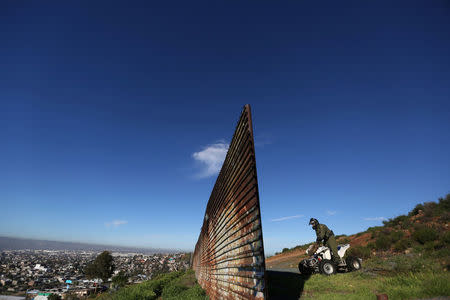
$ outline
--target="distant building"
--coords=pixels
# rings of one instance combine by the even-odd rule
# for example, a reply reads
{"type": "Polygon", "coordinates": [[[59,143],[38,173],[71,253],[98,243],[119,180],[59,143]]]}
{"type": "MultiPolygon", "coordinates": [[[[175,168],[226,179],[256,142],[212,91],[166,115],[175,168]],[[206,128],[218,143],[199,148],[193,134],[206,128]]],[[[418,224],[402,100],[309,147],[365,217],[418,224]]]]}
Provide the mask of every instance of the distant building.
{"type": "Polygon", "coordinates": [[[46,268],[40,264],[36,264],[34,268],[34,270],[37,270],[45,272],[47,271],[47,268],[46,268]]]}
{"type": "Polygon", "coordinates": [[[0,295],[0,300],[24,300],[27,298],[20,296],[14,296],[0,295]]]}

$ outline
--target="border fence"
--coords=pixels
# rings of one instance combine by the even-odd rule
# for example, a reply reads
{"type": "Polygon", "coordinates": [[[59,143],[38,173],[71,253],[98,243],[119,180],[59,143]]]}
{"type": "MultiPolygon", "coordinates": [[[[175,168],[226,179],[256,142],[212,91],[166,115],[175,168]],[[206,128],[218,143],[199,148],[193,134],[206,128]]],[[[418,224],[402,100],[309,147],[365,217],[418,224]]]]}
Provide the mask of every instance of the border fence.
{"type": "Polygon", "coordinates": [[[237,125],[225,159],[207,204],[202,227],[194,252],[192,265],[199,283],[206,291],[211,299],[267,299],[266,286],[265,263],[259,198],[252,123],[250,105],[245,105],[237,125]]]}

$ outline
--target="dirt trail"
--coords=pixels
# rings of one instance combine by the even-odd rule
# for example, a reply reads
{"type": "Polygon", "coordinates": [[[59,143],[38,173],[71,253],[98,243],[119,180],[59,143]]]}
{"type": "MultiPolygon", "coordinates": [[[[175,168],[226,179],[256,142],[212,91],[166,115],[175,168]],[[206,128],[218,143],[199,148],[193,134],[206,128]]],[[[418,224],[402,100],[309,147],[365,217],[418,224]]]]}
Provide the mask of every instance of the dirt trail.
{"type": "Polygon", "coordinates": [[[288,270],[296,272],[298,264],[305,256],[305,250],[294,250],[294,251],[270,257],[266,259],[266,270],[288,270]]]}

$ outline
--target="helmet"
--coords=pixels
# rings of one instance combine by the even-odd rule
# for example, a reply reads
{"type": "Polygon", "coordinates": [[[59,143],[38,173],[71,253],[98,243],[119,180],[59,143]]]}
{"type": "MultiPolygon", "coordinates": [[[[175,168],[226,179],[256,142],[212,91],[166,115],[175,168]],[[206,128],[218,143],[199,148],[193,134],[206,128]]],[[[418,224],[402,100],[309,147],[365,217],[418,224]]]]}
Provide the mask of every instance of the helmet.
{"type": "Polygon", "coordinates": [[[317,219],[313,218],[311,218],[309,222],[309,225],[312,225],[313,228],[316,228],[319,223],[317,219]]]}

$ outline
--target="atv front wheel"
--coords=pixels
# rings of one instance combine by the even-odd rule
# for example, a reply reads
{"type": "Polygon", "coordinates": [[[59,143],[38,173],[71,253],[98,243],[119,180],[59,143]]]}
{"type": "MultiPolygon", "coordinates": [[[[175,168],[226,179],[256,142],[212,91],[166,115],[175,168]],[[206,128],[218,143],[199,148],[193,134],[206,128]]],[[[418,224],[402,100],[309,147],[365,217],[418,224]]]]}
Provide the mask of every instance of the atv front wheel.
{"type": "Polygon", "coordinates": [[[302,262],[304,261],[301,261],[298,265],[298,267],[300,274],[305,275],[310,275],[312,274],[312,270],[309,267],[305,266],[302,262]]]}
{"type": "Polygon", "coordinates": [[[361,268],[361,264],[358,258],[350,256],[346,259],[346,263],[349,271],[355,271],[360,269],[361,268]]]}
{"type": "Polygon", "coordinates": [[[327,275],[331,275],[335,274],[337,269],[336,265],[333,261],[325,259],[319,263],[319,270],[321,274],[327,275]]]}

